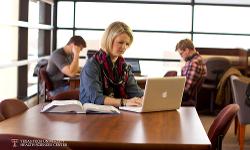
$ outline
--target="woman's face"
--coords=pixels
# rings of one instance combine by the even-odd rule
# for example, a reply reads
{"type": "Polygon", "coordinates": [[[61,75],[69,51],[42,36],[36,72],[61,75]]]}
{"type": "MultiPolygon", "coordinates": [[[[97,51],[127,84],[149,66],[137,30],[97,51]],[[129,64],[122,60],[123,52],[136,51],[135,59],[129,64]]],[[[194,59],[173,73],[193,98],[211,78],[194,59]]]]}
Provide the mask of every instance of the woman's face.
{"type": "Polygon", "coordinates": [[[125,33],[123,33],[115,37],[114,41],[113,42],[112,48],[109,52],[109,53],[111,57],[111,59],[115,61],[119,56],[123,55],[127,48],[129,47],[130,43],[130,37],[125,33]]]}

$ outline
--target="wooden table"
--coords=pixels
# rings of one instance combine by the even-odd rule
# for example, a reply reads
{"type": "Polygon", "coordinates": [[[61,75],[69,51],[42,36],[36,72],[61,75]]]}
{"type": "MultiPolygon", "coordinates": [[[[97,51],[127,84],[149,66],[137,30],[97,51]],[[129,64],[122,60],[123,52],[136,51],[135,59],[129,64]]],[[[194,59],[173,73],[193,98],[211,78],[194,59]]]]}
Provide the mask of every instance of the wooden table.
{"type": "Polygon", "coordinates": [[[43,138],[55,140],[60,140],[65,142],[73,148],[102,149],[155,149],[153,150],[162,149],[168,149],[175,150],[179,149],[196,150],[208,150],[211,144],[203,127],[196,111],[195,107],[182,107],[177,111],[167,111],[147,113],[137,113],[121,111],[121,114],[62,114],[54,113],[40,113],[43,104],[41,104],[31,108],[22,114],[6,120],[0,123],[0,134],[3,133],[19,134],[43,138]]]}

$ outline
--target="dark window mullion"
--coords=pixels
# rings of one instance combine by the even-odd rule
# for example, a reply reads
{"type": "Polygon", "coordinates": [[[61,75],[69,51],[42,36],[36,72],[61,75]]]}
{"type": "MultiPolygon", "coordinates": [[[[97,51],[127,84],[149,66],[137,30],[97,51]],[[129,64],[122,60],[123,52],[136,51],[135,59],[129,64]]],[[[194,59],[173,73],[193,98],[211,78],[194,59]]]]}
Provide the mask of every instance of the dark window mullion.
{"type": "MultiPolygon", "coordinates": [[[[19,66],[18,69],[17,79],[18,77],[17,84],[17,98],[22,99],[26,98],[27,97],[28,79],[28,65],[23,65],[25,66],[19,66]]],[[[28,28],[23,27],[19,27],[18,32],[18,61],[22,60],[26,60],[28,57],[28,28]]],[[[28,21],[28,16],[29,0],[22,0],[22,3],[20,0],[19,7],[19,21],[29,22],[28,21]]]]}

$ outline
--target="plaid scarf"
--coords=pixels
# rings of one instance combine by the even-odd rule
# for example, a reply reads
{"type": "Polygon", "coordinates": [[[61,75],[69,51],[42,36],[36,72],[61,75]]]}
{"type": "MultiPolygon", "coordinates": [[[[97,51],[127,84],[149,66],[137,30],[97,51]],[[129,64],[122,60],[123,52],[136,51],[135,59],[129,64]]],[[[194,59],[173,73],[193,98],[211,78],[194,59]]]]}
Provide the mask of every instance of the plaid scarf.
{"type": "Polygon", "coordinates": [[[128,80],[129,67],[126,63],[123,57],[118,57],[118,58],[114,64],[113,64],[111,60],[110,55],[106,54],[101,48],[94,56],[94,57],[100,65],[101,67],[102,78],[104,95],[117,98],[127,98],[127,95],[125,90],[125,86],[128,80]]]}

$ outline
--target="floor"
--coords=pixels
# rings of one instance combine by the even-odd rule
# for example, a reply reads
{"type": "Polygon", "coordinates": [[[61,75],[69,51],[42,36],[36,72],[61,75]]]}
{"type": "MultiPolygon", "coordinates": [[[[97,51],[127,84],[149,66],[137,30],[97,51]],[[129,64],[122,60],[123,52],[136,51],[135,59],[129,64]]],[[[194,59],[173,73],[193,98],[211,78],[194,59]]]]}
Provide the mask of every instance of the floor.
{"type": "MultiPolygon", "coordinates": [[[[233,121],[229,129],[229,130],[224,138],[222,148],[222,150],[239,150],[239,147],[236,136],[234,134],[234,123],[233,121]]],[[[215,117],[216,116],[206,115],[199,115],[202,123],[206,131],[208,131],[210,126],[212,123],[215,117]]],[[[246,127],[245,139],[244,150],[250,150],[250,125],[246,127]]]]}

